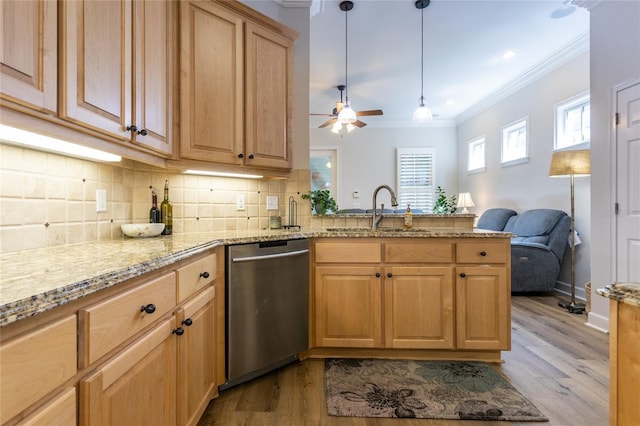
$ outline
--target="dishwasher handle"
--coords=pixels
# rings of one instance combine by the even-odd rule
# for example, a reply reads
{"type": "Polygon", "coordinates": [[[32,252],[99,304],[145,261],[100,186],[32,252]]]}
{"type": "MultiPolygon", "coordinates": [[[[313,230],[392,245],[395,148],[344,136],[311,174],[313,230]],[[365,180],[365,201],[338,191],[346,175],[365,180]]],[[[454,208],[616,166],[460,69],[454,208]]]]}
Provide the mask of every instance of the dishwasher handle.
{"type": "Polygon", "coordinates": [[[301,250],[281,253],[252,256],[242,257],[233,257],[231,262],[237,262],[235,263],[263,260],[296,256],[308,253],[309,252],[308,248],[303,250],[301,250]]]}

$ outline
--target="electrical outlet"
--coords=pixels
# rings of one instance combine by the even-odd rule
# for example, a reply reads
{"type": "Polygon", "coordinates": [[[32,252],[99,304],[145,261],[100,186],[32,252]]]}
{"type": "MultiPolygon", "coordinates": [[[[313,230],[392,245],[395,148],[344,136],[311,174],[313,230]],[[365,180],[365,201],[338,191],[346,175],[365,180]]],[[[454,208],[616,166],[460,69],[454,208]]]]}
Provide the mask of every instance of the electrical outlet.
{"type": "Polygon", "coordinates": [[[276,196],[268,196],[266,197],[267,201],[267,210],[278,210],[278,197],[276,196]]]}
{"type": "Polygon", "coordinates": [[[96,211],[99,212],[106,212],[107,210],[107,197],[106,190],[102,189],[97,189],[96,192],[96,211]]]}
{"type": "Polygon", "coordinates": [[[238,211],[245,210],[245,194],[237,194],[236,197],[236,208],[238,211]]]}

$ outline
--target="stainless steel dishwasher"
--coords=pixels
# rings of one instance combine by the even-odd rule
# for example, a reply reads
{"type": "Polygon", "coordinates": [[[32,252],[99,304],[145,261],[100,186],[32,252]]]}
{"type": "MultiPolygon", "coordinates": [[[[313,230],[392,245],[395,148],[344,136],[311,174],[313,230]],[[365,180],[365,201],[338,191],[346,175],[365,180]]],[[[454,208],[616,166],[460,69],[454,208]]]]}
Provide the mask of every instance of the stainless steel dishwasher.
{"type": "Polygon", "coordinates": [[[226,246],[226,355],[227,381],[219,389],[225,389],[256,377],[298,359],[298,354],[308,348],[308,321],[309,245],[306,239],[275,241],[226,246]]]}

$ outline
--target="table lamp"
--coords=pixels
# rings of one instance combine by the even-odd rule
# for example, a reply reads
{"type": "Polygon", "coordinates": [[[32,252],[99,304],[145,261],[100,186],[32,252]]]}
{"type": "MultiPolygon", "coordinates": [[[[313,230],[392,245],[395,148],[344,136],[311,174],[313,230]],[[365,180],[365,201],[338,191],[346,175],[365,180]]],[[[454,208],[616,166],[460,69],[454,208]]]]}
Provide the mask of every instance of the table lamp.
{"type": "Polygon", "coordinates": [[[473,207],[475,206],[471,196],[469,192],[462,192],[464,193],[459,193],[458,198],[457,207],[459,208],[463,208],[462,212],[460,213],[464,214],[468,214],[469,212],[468,207],[473,207]]]}

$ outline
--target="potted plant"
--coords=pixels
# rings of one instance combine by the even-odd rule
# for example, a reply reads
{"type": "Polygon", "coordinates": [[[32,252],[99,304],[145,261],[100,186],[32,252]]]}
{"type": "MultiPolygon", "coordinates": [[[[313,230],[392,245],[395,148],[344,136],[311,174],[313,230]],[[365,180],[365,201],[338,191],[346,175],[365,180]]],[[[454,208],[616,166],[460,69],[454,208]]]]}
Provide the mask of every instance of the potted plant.
{"type": "Polygon", "coordinates": [[[334,213],[338,211],[338,206],[336,202],[332,196],[329,190],[325,189],[315,190],[307,194],[302,194],[300,198],[310,200],[312,212],[318,215],[324,215],[330,213],[334,213]]]}
{"type": "Polygon", "coordinates": [[[452,214],[456,212],[457,208],[457,196],[455,195],[447,196],[445,191],[442,187],[438,186],[436,189],[437,198],[433,208],[433,213],[438,214],[452,214]]]}

